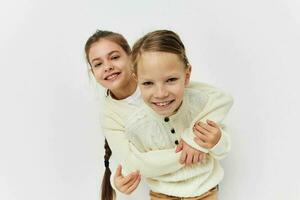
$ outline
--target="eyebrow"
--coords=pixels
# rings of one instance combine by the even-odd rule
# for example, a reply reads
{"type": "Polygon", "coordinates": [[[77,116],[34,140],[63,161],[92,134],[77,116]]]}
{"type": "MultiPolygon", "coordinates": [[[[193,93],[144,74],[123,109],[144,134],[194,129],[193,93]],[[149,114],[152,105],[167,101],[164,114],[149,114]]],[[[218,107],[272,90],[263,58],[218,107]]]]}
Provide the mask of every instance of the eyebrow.
{"type": "MultiPolygon", "coordinates": [[[[114,50],[110,52],[109,52],[107,56],[111,56],[113,53],[118,52],[116,53],[120,52],[118,50],[114,50]]],[[[91,63],[93,63],[95,61],[102,60],[98,57],[93,59],[92,59],[91,63]]]]}

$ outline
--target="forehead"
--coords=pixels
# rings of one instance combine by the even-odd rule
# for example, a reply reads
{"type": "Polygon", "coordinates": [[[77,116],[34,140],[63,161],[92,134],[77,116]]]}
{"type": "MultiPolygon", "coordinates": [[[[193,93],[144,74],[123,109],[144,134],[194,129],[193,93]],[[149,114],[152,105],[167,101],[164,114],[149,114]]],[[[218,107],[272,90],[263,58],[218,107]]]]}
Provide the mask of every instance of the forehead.
{"type": "Polygon", "coordinates": [[[126,53],[125,52],[120,45],[114,42],[107,39],[100,39],[100,40],[92,44],[90,49],[89,52],[89,60],[91,60],[95,58],[104,58],[112,52],[115,51],[122,53],[126,53]]]}
{"type": "Polygon", "coordinates": [[[147,76],[153,74],[160,74],[162,75],[168,73],[179,73],[184,72],[185,67],[183,62],[179,57],[179,56],[173,53],[163,52],[143,52],[138,62],[137,71],[139,76],[140,75],[147,76]]]}

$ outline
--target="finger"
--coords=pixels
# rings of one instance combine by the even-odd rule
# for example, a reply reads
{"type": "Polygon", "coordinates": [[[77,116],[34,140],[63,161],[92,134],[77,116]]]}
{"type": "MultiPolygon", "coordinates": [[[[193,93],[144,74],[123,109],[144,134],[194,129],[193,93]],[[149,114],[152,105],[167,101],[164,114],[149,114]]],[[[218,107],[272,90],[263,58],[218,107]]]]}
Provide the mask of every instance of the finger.
{"type": "Polygon", "coordinates": [[[204,155],[203,153],[203,160],[206,161],[206,160],[208,156],[209,155],[205,153],[204,155]]]}
{"type": "Polygon", "coordinates": [[[134,172],[129,174],[123,178],[122,178],[121,182],[120,180],[121,185],[125,185],[133,179],[135,179],[137,175],[136,172],[134,172]]]}
{"type": "Polygon", "coordinates": [[[207,143],[199,138],[197,137],[195,137],[194,140],[198,145],[204,148],[208,148],[207,145],[207,143]]]}
{"type": "Polygon", "coordinates": [[[133,177],[130,181],[125,184],[124,183],[121,187],[122,191],[124,191],[126,194],[128,190],[134,183],[139,177],[139,175],[137,175],[133,177]]]}
{"type": "Polygon", "coordinates": [[[115,173],[115,177],[123,176],[122,175],[122,167],[123,166],[119,165],[118,166],[115,173]]]}
{"type": "Polygon", "coordinates": [[[188,153],[186,159],[185,164],[187,165],[191,165],[193,161],[193,157],[194,157],[192,153],[188,153]]]}
{"type": "Polygon", "coordinates": [[[132,185],[128,188],[127,192],[130,194],[131,193],[136,189],[139,184],[141,180],[141,175],[139,175],[132,185]]]}
{"type": "Polygon", "coordinates": [[[187,156],[186,151],[182,151],[180,158],[180,163],[183,164],[185,163],[186,157],[187,156]]]}
{"type": "Polygon", "coordinates": [[[202,123],[201,125],[197,125],[195,126],[195,130],[196,130],[201,133],[205,135],[209,135],[210,133],[210,131],[203,127],[205,124],[203,125],[202,123]]]}
{"type": "Polygon", "coordinates": [[[209,137],[211,134],[206,135],[202,133],[197,130],[194,131],[195,136],[201,140],[201,141],[206,142],[209,140],[209,137]]]}
{"type": "Polygon", "coordinates": [[[199,162],[203,163],[202,162],[203,158],[203,154],[199,154],[199,158],[198,156],[199,160],[199,162]]]}
{"type": "Polygon", "coordinates": [[[198,124],[207,131],[210,132],[216,127],[214,127],[208,124],[201,122],[198,124]]]}
{"type": "Polygon", "coordinates": [[[198,156],[197,154],[198,162],[202,163],[201,162],[201,154],[199,154],[198,156]]]}
{"type": "Polygon", "coordinates": [[[216,128],[219,128],[218,124],[215,122],[211,120],[208,120],[207,118],[207,123],[212,126],[216,128]]]}
{"type": "MultiPolygon", "coordinates": [[[[199,162],[199,155],[197,154],[198,155],[194,155],[193,160],[193,164],[195,164],[199,162]]],[[[200,154],[201,156],[201,153],[200,154]]]]}
{"type": "Polygon", "coordinates": [[[181,139],[179,143],[176,147],[175,153],[176,152],[177,153],[183,149],[183,142],[181,139]]]}
{"type": "Polygon", "coordinates": [[[127,194],[131,194],[137,187],[141,180],[141,176],[139,175],[134,181],[134,183],[133,181],[127,189],[126,192],[127,194]]]}

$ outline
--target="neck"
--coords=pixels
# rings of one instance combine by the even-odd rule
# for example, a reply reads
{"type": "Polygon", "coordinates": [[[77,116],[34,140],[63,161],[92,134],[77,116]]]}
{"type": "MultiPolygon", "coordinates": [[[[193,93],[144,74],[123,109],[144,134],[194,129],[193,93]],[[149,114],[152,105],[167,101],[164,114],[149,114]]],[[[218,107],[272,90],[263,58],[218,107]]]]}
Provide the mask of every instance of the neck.
{"type": "Polygon", "coordinates": [[[135,91],[137,87],[137,82],[132,76],[130,80],[129,80],[127,85],[125,85],[121,88],[120,88],[116,91],[111,91],[111,95],[113,98],[117,100],[121,100],[126,98],[132,95],[135,91]]]}

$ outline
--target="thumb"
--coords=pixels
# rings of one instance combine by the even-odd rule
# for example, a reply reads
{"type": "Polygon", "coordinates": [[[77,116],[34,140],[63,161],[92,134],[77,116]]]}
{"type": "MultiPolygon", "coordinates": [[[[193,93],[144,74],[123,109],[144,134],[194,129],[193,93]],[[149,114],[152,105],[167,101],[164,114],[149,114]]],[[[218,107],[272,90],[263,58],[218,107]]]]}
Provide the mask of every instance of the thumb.
{"type": "Polygon", "coordinates": [[[176,147],[175,153],[177,153],[183,149],[183,142],[181,139],[179,143],[176,147]]]}
{"type": "Polygon", "coordinates": [[[122,166],[119,164],[117,168],[115,173],[115,177],[123,176],[122,175],[122,166]]]}

